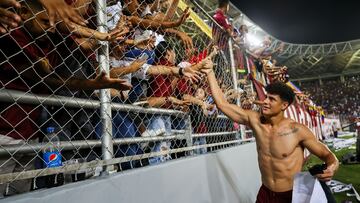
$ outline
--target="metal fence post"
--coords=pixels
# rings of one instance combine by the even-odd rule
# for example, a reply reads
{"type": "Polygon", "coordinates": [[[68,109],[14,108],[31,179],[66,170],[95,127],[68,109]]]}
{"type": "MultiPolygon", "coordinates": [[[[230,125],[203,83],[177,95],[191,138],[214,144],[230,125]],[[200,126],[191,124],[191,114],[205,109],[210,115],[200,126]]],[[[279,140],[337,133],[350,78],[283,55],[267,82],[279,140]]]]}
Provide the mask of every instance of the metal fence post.
{"type": "MultiPolygon", "coordinates": [[[[231,69],[233,84],[235,90],[237,91],[239,89],[238,86],[238,82],[237,71],[235,65],[234,53],[233,46],[232,38],[230,36],[228,41],[229,47],[229,51],[230,59],[231,69]]],[[[240,126],[240,138],[243,139],[244,139],[245,133],[245,126],[241,125],[240,126]]],[[[241,106],[240,100],[239,96],[236,100],[236,102],[239,107],[241,106]]]]}
{"type": "MultiPolygon", "coordinates": [[[[113,154],[112,131],[112,125],[111,102],[110,89],[104,89],[100,91],[100,103],[101,101],[100,111],[102,126],[102,156],[103,160],[108,160],[113,158],[113,154]]],[[[98,56],[100,71],[105,73],[109,78],[109,47],[108,42],[104,41],[100,42],[100,48],[98,51],[98,56]]],[[[97,16],[98,30],[101,32],[108,32],[107,25],[106,2],[106,0],[97,0],[96,3],[97,16]]],[[[104,168],[104,172],[109,172],[113,170],[113,166],[107,166],[104,168]]]]}
{"type": "MultiPolygon", "coordinates": [[[[187,147],[192,147],[193,145],[193,135],[192,133],[191,118],[189,113],[185,118],[184,116],[186,125],[185,128],[185,132],[187,147]]],[[[193,150],[189,151],[189,155],[193,155],[193,151],[191,151],[193,150]]]]}
{"type": "MultiPolygon", "coordinates": [[[[236,90],[238,90],[237,73],[237,71],[235,65],[235,61],[234,57],[233,48],[232,38],[230,36],[228,40],[229,48],[229,53],[230,59],[231,69],[233,84],[233,88],[236,90]]],[[[240,101],[238,97],[237,100],[237,105],[240,105],[240,101]]]]}

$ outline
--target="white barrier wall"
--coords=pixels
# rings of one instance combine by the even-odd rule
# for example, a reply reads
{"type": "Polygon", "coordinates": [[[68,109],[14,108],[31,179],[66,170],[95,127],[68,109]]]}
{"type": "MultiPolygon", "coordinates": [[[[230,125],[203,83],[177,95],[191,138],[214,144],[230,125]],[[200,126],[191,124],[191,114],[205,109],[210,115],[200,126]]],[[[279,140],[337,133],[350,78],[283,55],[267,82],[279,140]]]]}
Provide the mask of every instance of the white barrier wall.
{"type": "Polygon", "coordinates": [[[188,203],[192,202],[227,203],[237,202],[246,203],[253,203],[256,199],[256,195],[261,184],[261,179],[257,161],[256,143],[249,143],[218,152],[200,156],[178,160],[171,161],[167,163],[152,167],[147,167],[110,176],[76,183],[63,186],[42,191],[38,191],[23,195],[6,198],[1,202],[24,203],[39,203],[43,202],[60,203],[68,203],[75,202],[79,203],[118,202],[135,203],[139,202],[144,203],[148,202],[165,203],[188,203]]]}

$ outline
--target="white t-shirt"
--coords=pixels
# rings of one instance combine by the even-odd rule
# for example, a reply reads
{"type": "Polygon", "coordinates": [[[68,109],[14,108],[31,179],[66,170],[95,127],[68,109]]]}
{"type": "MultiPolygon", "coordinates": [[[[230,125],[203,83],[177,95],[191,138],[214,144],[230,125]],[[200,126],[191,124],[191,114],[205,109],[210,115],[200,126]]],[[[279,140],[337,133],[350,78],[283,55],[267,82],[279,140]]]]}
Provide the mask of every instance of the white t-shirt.
{"type": "Polygon", "coordinates": [[[106,8],[106,12],[108,17],[107,25],[109,29],[109,30],[114,29],[120,19],[120,18],[122,15],[122,9],[123,9],[120,1],[116,3],[118,4],[113,5],[106,8]]]}

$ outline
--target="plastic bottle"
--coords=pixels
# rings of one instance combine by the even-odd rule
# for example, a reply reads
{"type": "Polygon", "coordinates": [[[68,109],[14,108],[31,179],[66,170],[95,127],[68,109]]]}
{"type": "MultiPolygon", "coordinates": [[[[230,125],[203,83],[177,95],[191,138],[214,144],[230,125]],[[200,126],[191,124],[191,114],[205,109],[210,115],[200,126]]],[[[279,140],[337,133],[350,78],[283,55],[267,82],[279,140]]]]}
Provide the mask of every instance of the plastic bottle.
{"type": "MultiPolygon", "coordinates": [[[[43,151],[44,168],[49,168],[58,167],[62,166],[62,160],[60,148],[60,140],[56,133],[55,132],[55,128],[53,127],[48,127],[47,129],[47,133],[43,140],[44,143],[46,143],[46,146],[43,151]]],[[[62,185],[64,182],[64,175],[62,174],[56,174],[52,175],[46,176],[46,183],[47,187],[52,187],[62,185]]]]}

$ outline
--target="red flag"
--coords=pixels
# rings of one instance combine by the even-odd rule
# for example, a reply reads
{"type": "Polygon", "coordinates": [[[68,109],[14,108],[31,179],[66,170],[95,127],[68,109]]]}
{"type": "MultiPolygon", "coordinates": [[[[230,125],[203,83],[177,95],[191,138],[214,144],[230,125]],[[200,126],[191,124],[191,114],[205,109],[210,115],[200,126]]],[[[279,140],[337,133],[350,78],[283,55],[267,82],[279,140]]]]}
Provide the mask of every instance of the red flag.
{"type": "Polygon", "coordinates": [[[249,75],[249,79],[253,81],[252,82],[255,87],[258,97],[259,100],[261,101],[265,100],[266,96],[266,93],[263,85],[255,79],[253,77],[250,73],[249,75]]]}

